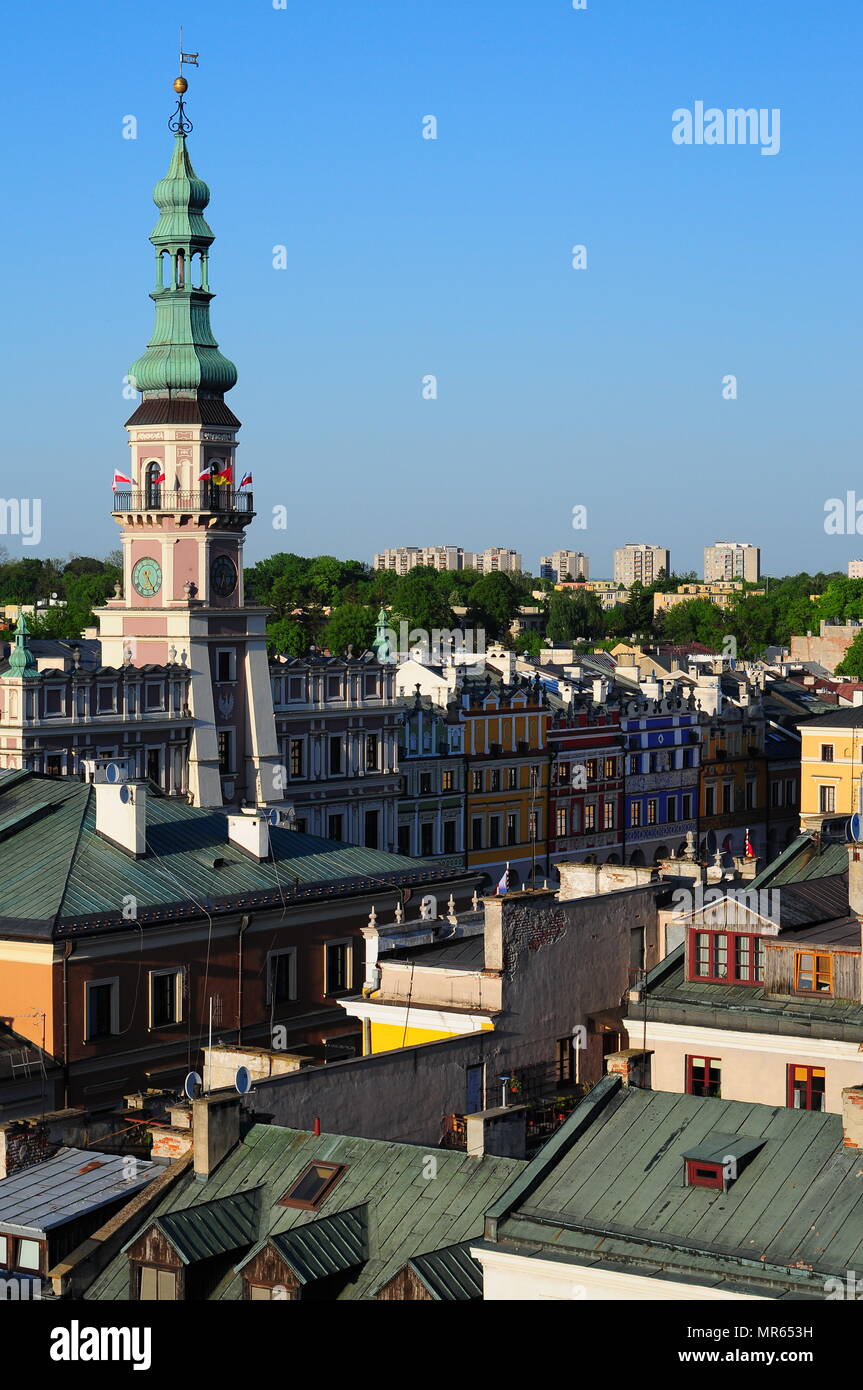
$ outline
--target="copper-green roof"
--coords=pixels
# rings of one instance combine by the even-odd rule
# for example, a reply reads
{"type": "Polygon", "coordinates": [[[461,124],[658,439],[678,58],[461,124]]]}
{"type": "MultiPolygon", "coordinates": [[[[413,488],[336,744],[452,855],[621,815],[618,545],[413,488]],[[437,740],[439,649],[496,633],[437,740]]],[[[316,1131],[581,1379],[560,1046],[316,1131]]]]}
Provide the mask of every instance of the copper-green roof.
{"type": "Polygon", "coordinates": [[[269,834],[274,858],[260,863],[229,842],[225,813],[196,807],[175,799],[151,795],[147,804],[147,855],[136,859],[96,832],[95,788],[72,777],[56,777],[21,771],[0,772],[0,935],[39,939],[124,923],[123,904],[134,897],[138,922],[176,920],[210,913],[308,901],[452,879],[454,871],[386,851],[354,846],[273,826],[269,834]]]}
{"type": "MultiPolygon", "coordinates": [[[[459,1257],[459,1275],[445,1252],[482,1235],[484,1212],[527,1165],[522,1161],[491,1156],[477,1158],[452,1150],[435,1150],[436,1173],[430,1176],[427,1149],[418,1145],[255,1125],[224,1159],[205,1183],[188,1173],[170,1191],[152,1217],[141,1222],[137,1237],[156,1220],[162,1227],[176,1215],[195,1223],[194,1212],[223,1198],[258,1189],[259,1217],[256,1238],[242,1255],[227,1256],[223,1275],[209,1296],[217,1301],[243,1298],[242,1267],[267,1242],[287,1250],[292,1267],[302,1262],[305,1281],[342,1271],[346,1279],[334,1297],[340,1300],[375,1299],[380,1289],[411,1261],[427,1260],[437,1251],[431,1274],[423,1262],[424,1275],[468,1289],[467,1273],[459,1257]],[[316,1211],[279,1205],[281,1197],[312,1161],[344,1165],[344,1172],[316,1211]]],[[[122,1253],[109,1263],[84,1296],[92,1300],[127,1300],[129,1296],[128,1260],[122,1253]]]]}

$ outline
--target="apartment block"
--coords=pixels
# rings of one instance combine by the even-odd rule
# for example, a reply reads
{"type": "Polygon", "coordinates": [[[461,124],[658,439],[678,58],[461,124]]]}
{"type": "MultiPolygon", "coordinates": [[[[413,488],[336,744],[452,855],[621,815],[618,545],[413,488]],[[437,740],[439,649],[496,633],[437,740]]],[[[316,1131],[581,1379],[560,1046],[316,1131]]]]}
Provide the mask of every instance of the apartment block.
{"type": "Polygon", "coordinates": [[[614,550],[614,580],[628,587],[637,582],[647,585],[655,581],[663,570],[667,574],[671,572],[670,549],[643,543],[630,543],[614,550]]]}
{"type": "Polygon", "coordinates": [[[704,578],[705,582],[740,579],[750,582],[756,582],[760,577],[760,548],[749,543],[718,541],[712,545],[704,548],[704,578]]]}
{"type": "Polygon", "coordinates": [[[549,555],[540,556],[540,578],[549,579],[556,583],[568,580],[576,581],[589,579],[589,561],[587,556],[581,552],[569,550],[558,550],[549,555]]]}

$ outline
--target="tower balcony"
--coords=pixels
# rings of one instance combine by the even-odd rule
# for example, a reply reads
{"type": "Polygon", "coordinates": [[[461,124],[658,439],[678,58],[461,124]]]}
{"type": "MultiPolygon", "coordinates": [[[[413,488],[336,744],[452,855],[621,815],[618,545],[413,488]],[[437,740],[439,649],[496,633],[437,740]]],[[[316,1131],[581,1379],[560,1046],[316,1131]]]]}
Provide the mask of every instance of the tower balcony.
{"type": "Polygon", "coordinates": [[[169,489],[159,485],[138,489],[115,490],[112,494],[112,512],[116,514],[132,512],[155,512],[162,513],[185,512],[204,512],[241,515],[251,517],[253,513],[253,496],[251,492],[205,482],[199,486],[186,490],[169,489]]]}

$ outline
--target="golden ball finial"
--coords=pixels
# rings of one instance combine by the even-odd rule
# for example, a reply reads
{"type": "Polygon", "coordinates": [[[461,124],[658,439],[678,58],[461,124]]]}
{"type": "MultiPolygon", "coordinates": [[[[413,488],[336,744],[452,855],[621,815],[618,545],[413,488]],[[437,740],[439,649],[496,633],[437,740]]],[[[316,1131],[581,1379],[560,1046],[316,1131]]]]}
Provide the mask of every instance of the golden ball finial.
{"type": "Polygon", "coordinates": [[[176,93],[183,96],[188,88],[188,84],[186,80],[183,76],[179,76],[174,80],[173,87],[176,93]]]}

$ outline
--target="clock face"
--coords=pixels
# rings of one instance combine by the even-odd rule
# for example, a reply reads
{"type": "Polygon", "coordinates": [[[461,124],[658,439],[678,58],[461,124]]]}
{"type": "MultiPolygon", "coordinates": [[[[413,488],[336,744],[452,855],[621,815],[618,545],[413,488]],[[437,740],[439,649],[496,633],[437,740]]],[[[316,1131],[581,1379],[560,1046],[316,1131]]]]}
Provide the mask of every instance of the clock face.
{"type": "Polygon", "coordinates": [[[142,596],[152,596],[158,593],[162,584],[162,573],[160,564],[153,558],[146,557],[139,560],[135,565],[132,572],[132,583],[138,594],[142,596]]]}
{"type": "Polygon", "coordinates": [[[212,563],[211,570],[211,583],[213,591],[217,596],[225,598],[234,592],[237,585],[237,570],[232,560],[226,554],[216,556],[212,563]]]}

